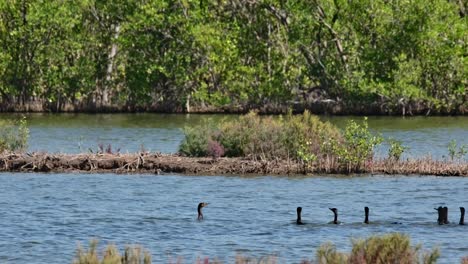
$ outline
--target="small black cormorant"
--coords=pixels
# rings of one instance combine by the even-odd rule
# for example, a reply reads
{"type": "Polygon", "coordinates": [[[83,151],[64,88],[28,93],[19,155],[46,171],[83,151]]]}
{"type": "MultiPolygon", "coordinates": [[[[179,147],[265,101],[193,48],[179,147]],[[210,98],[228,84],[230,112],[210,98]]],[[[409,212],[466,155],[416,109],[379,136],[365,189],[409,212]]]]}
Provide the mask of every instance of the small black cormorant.
{"type": "Polygon", "coordinates": [[[464,225],[465,207],[464,209],[464,207],[460,207],[460,215],[461,213],[460,218],[459,225],[464,225]]]}
{"type": "Polygon", "coordinates": [[[301,217],[302,207],[297,207],[297,217],[296,224],[299,225],[303,225],[302,220],[301,222],[301,217]]]}
{"type": "Polygon", "coordinates": [[[439,225],[443,225],[444,223],[444,210],[440,205],[438,208],[434,208],[436,211],[437,209],[438,214],[438,218],[437,221],[439,225]]]}
{"type": "Polygon", "coordinates": [[[335,224],[339,224],[340,222],[338,220],[338,209],[336,208],[329,208],[334,214],[334,219],[332,223],[335,224]]]}
{"type": "Polygon", "coordinates": [[[198,206],[197,210],[198,212],[198,220],[203,220],[203,217],[202,208],[208,205],[208,203],[207,203],[201,202],[203,203],[199,203],[198,206]]]}
{"type": "Polygon", "coordinates": [[[369,224],[369,208],[367,206],[364,208],[365,214],[365,218],[364,222],[365,224],[369,224]]]}
{"type": "Polygon", "coordinates": [[[448,217],[448,207],[443,207],[443,217],[444,215],[443,222],[445,224],[449,224],[448,217]]]}

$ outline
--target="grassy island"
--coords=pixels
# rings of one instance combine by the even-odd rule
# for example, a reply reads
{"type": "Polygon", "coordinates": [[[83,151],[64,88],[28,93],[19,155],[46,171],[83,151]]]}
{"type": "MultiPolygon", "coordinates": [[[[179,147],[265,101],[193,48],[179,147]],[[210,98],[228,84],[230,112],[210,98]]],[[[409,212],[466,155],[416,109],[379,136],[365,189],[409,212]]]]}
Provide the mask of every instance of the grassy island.
{"type": "Polygon", "coordinates": [[[352,174],[356,173],[375,174],[404,174],[452,176],[468,176],[468,165],[465,160],[466,146],[458,147],[455,142],[451,142],[448,149],[450,159],[439,160],[428,157],[401,159],[406,148],[399,141],[389,140],[390,146],[386,157],[374,158],[374,147],[383,142],[383,138],[370,132],[365,118],[362,122],[349,121],[343,131],[328,122],[324,122],[307,111],[300,115],[288,115],[276,117],[258,115],[252,112],[234,121],[227,120],[216,123],[208,121],[194,127],[185,128],[185,138],[181,143],[179,153],[173,154],[152,153],[143,151],[125,154],[112,151],[111,147],[101,146],[97,151],[79,154],[25,153],[24,150],[27,143],[28,131],[24,120],[15,125],[5,126],[3,132],[3,152],[0,156],[0,171],[61,172],[80,171],[84,172],[149,173],[173,173],[209,175],[234,174],[292,175],[297,174],[352,174]]]}

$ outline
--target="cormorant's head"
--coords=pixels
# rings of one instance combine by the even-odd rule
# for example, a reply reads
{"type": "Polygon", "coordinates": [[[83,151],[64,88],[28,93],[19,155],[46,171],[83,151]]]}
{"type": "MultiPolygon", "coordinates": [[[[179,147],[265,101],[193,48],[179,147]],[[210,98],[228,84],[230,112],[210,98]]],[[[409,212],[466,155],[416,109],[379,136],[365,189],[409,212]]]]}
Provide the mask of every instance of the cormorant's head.
{"type": "Polygon", "coordinates": [[[200,209],[208,205],[208,203],[202,202],[203,203],[199,203],[198,208],[200,209]]]}
{"type": "Polygon", "coordinates": [[[464,207],[460,207],[460,210],[463,214],[465,212],[465,208],[464,207]]]}
{"type": "Polygon", "coordinates": [[[332,212],[337,213],[337,208],[329,208],[332,212]]]}
{"type": "Polygon", "coordinates": [[[369,212],[369,207],[366,206],[364,209],[366,214],[370,213],[369,212]]]}
{"type": "Polygon", "coordinates": [[[297,207],[297,212],[299,215],[302,211],[302,207],[297,207]]]}

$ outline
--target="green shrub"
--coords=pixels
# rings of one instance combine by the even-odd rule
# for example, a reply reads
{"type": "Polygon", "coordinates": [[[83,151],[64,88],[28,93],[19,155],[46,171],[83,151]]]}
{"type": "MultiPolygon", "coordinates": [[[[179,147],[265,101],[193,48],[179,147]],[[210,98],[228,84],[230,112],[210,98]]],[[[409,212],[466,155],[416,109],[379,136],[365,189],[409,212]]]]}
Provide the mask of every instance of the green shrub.
{"type": "Polygon", "coordinates": [[[401,141],[390,138],[388,141],[390,145],[390,147],[388,151],[388,159],[394,161],[399,161],[401,157],[401,156],[406,149],[408,149],[407,147],[403,146],[401,141]]]}
{"type": "Polygon", "coordinates": [[[251,112],[248,114],[240,117],[238,121],[224,122],[221,126],[220,142],[222,143],[226,151],[226,156],[239,156],[250,157],[256,159],[288,158],[288,151],[284,143],[285,139],[284,123],[281,118],[277,119],[270,117],[259,117],[255,112],[251,112]]]}
{"type": "Polygon", "coordinates": [[[179,152],[187,156],[198,157],[203,157],[208,155],[207,149],[209,141],[213,135],[216,129],[214,123],[209,119],[199,125],[192,127],[185,127],[184,132],[185,136],[179,148],[179,152]]]}
{"type": "Polygon", "coordinates": [[[184,130],[185,134],[185,138],[179,149],[182,154],[189,156],[208,156],[208,143],[212,141],[219,142],[223,147],[225,156],[234,157],[249,157],[255,159],[270,160],[278,158],[281,159],[294,159],[308,163],[314,162],[327,154],[322,147],[323,142],[336,141],[341,141],[341,136],[339,130],[334,126],[329,123],[320,121],[318,117],[312,115],[307,111],[300,115],[295,115],[289,114],[285,117],[258,116],[256,113],[252,112],[242,116],[238,120],[232,121],[223,121],[217,127],[213,124],[205,124],[184,130]]]}
{"type": "Polygon", "coordinates": [[[353,120],[349,120],[343,135],[344,138],[342,142],[338,141],[332,141],[331,146],[332,151],[337,157],[339,162],[344,166],[346,166],[348,171],[353,171],[357,170],[363,166],[365,162],[372,159],[374,147],[383,141],[383,137],[373,135],[368,128],[367,118],[366,116],[361,124],[357,123],[353,120]]]}
{"type": "Polygon", "coordinates": [[[27,144],[29,136],[29,130],[27,124],[26,117],[23,116],[21,119],[14,121],[2,121],[0,124],[0,152],[9,151],[23,151],[27,148],[27,144]]]}
{"type": "Polygon", "coordinates": [[[97,250],[98,241],[93,239],[90,243],[88,251],[84,249],[80,246],[78,247],[75,258],[72,263],[75,264],[151,264],[151,255],[146,251],[139,246],[129,247],[125,248],[123,256],[121,256],[117,248],[113,245],[108,245],[104,251],[102,255],[102,259],[100,260],[97,250]]]}
{"type": "Polygon", "coordinates": [[[288,115],[285,121],[286,142],[287,148],[294,158],[305,163],[307,166],[317,161],[322,162],[328,157],[333,154],[330,149],[325,146],[331,145],[331,142],[342,142],[342,136],[338,128],[328,122],[322,122],[318,117],[311,114],[307,110],[301,115],[288,115]]]}

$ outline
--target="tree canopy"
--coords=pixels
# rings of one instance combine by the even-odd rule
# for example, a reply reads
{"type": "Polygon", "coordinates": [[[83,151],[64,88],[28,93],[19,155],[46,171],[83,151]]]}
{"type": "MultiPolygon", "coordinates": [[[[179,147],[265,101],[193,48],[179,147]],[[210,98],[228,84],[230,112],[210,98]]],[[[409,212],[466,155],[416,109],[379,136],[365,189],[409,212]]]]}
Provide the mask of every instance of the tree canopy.
{"type": "Polygon", "coordinates": [[[383,113],[463,113],[468,109],[467,80],[468,23],[466,13],[466,4],[459,0],[440,1],[436,0],[365,0],[361,1],[331,0],[292,1],[282,0],[178,0],[174,1],[160,0],[5,0],[0,2],[0,86],[1,104],[21,106],[40,101],[42,109],[62,111],[72,104],[77,110],[88,109],[152,110],[176,112],[197,109],[236,109],[240,111],[268,106],[275,107],[309,106],[331,102],[342,106],[342,112],[352,113],[373,106],[383,113]]]}

